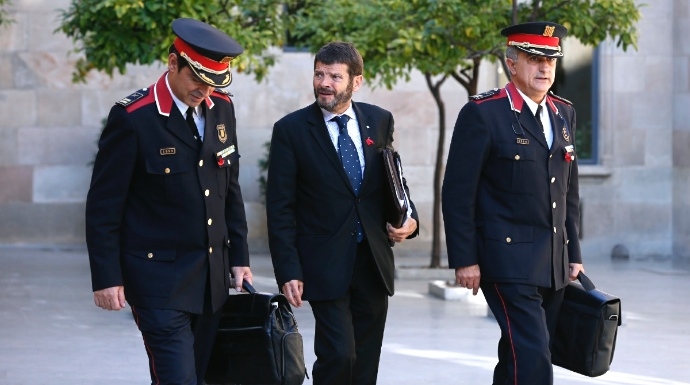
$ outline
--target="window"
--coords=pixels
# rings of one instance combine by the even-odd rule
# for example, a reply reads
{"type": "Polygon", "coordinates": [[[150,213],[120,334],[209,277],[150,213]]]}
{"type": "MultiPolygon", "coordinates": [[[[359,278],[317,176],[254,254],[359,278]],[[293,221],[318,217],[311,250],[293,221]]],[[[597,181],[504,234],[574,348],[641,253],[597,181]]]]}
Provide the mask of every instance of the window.
{"type": "Polygon", "coordinates": [[[577,113],[576,146],[579,157],[578,162],[582,164],[593,164],[598,162],[598,144],[598,98],[597,71],[596,48],[584,45],[574,38],[565,38],[562,43],[564,57],[560,59],[557,67],[556,78],[552,90],[556,94],[572,101],[577,113]]]}

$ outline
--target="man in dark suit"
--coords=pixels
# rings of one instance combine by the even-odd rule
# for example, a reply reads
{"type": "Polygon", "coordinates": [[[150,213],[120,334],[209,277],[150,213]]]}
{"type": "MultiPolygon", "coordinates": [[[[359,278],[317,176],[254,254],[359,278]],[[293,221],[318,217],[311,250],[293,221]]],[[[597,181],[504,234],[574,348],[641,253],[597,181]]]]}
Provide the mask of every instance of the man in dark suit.
{"type": "Polygon", "coordinates": [[[562,56],[559,40],[568,32],[563,26],[548,22],[518,24],[504,29],[501,33],[507,37],[506,61],[512,80],[506,87],[475,96],[461,110],[457,119],[449,152],[442,193],[449,266],[455,270],[457,284],[477,292],[480,287],[501,329],[498,351],[499,361],[494,371],[493,384],[532,385],[553,384],[553,377],[549,343],[554,331],[565,285],[583,271],[578,237],[579,205],[577,164],[574,147],[575,111],[570,102],[548,92],[554,81],[557,58],[562,56]]]}
{"type": "Polygon", "coordinates": [[[412,204],[402,228],[395,228],[386,222],[383,206],[387,184],[381,149],[392,148],[394,122],[391,113],[374,105],[351,102],[352,93],[359,89],[362,83],[363,63],[359,53],[351,43],[334,42],[323,46],[315,56],[313,83],[316,102],[281,119],[274,125],[269,161],[267,189],[267,213],[270,249],[278,285],[293,306],[300,307],[303,300],[309,300],[316,322],[314,347],[317,360],[313,367],[313,384],[372,384],[376,381],[389,297],[393,294],[394,262],[391,244],[417,235],[417,215],[412,204]]]}
{"type": "Polygon", "coordinates": [[[239,164],[234,108],[228,94],[216,88],[229,86],[231,79],[229,62],[244,50],[239,44],[220,30],[193,19],[176,19],[171,26],[177,37],[170,49],[167,72],[153,85],[138,91],[116,103],[111,110],[100,140],[86,205],[86,234],[95,304],[105,310],[121,310],[129,302],[136,323],[142,334],[148,356],[152,384],[202,384],[222,305],[226,301],[230,286],[240,290],[243,280],[251,281],[247,243],[247,225],[238,178],[239,164]],[[235,278],[231,284],[230,271],[235,278]]]}

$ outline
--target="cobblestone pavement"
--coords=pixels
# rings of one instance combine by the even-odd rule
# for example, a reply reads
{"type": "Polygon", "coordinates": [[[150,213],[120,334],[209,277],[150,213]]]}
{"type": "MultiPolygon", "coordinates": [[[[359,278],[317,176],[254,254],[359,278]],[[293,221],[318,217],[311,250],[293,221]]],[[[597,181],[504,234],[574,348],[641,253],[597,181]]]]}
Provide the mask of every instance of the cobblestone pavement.
{"type": "MultiPolygon", "coordinates": [[[[140,336],[128,311],[107,312],[93,306],[87,257],[84,247],[67,248],[0,246],[0,385],[139,385],[149,383],[146,357],[140,336]]],[[[610,384],[690,385],[690,272],[671,268],[669,261],[636,261],[614,264],[606,261],[585,264],[588,274],[600,289],[622,298],[623,324],[620,328],[614,360],[610,372],[596,378],[587,378],[556,367],[555,385],[610,384]]],[[[490,384],[495,363],[498,328],[481,301],[444,301],[428,294],[428,280],[396,280],[397,293],[391,300],[378,383],[383,385],[454,384],[490,384]]],[[[256,255],[251,258],[256,286],[261,291],[276,291],[270,259],[267,255],[256,255]]],[[[313,362],[313,318],[307,305],[294,311],[305,341],[305,353],[309,371],[313,362]]],[[[399,263],[424,263],[426,259],[398,258],[399,263]]]]}

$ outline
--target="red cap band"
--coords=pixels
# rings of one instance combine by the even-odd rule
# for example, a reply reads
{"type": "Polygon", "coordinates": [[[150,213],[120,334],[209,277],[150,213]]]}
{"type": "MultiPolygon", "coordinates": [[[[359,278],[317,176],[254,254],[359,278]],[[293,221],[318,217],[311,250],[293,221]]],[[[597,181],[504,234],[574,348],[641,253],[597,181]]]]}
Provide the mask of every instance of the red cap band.
{"type": "Polygon", "coordinates": [[[529,34],[515,34],[508,37],[507,45],[519,45],[524,43],[528,43],[532,45],[542,46],[547,47],[554,47],[550,49],[559,50],[559,37],[551,37],[539,35],[529,34]]]}
{"type": "Polygon", "coordinates": [[[191,46],[178,37],[177,37],[173,44],[180,54],[184,54],[194,61],[201,65],[203,68],[201,69],[207,69],[213,72],[218,73],[225,71],[229,68],[229,62],[224,63],[215,61],[204,56],[195,51],[191,46]]]}

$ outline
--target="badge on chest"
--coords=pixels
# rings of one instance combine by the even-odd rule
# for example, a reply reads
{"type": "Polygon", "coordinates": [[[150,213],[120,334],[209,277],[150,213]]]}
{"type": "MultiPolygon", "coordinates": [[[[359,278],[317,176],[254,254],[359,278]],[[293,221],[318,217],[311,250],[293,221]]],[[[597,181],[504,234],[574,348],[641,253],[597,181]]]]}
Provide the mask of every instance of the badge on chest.
{"type": "Polygon", "coordinates": [[[235,145],[232,145],[216,153],[217,163],[219,167],[226,167],[230,166],[232,162],[231,160],[237,157],[231,156],[236,152],[235,145]]]}

